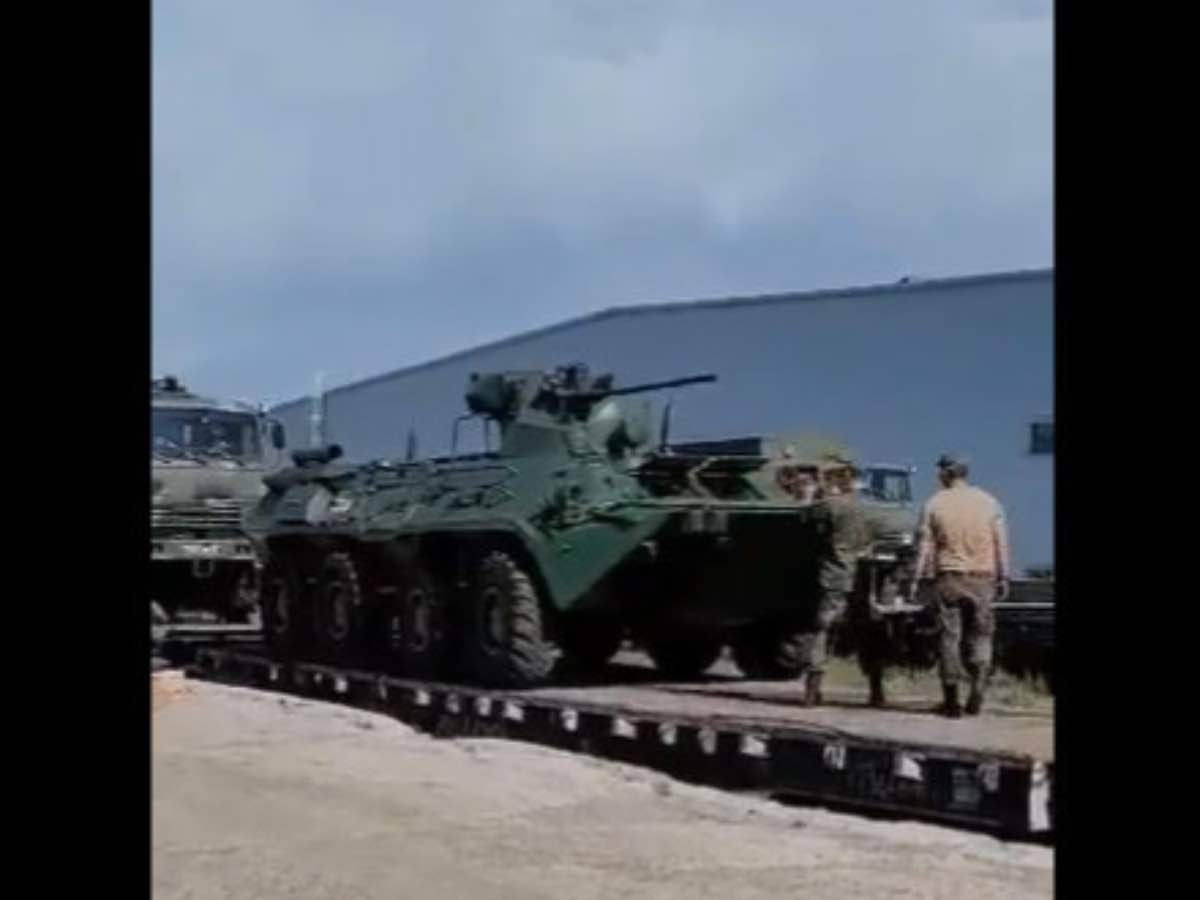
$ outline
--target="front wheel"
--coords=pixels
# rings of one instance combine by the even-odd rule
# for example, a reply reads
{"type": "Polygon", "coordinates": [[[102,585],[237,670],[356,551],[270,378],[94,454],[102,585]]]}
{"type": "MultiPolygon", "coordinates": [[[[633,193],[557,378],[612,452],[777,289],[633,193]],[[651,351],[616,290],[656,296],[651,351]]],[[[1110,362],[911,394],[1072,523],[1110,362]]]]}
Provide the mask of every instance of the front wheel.
{"type": "Polygon", "coordinates": [[[554,667],[556,655],[554,646],[546,637],[543,621],[543,610],[533,581],[510,555],[494,551],[485,557],[478,568],[468,613],[465,640],[465,660],[469,673],[484,684],[508,687],[533,687],[547,682],[554,667]]]}

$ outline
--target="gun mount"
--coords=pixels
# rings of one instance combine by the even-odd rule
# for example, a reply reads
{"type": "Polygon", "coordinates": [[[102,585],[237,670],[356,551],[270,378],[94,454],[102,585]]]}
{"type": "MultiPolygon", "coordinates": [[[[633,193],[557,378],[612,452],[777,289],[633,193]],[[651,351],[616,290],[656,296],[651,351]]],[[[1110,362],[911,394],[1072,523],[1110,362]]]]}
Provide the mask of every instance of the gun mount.
{"type": "Polygon", "coordinates": [[[588,444],[615,456],[649,441],[648,410],[622,407],[614,398],[717,381],[715,374],[703,374],[614,388],[612,374],[592,375],[585,365],[577,363],[559,367],[550,373],[519,371],[471,375],[464,399],[470,414],[496,422],[501,432],[501,452],[529,453],[543,443],[557,444],[564,433],[576,445],[588,444]]]}

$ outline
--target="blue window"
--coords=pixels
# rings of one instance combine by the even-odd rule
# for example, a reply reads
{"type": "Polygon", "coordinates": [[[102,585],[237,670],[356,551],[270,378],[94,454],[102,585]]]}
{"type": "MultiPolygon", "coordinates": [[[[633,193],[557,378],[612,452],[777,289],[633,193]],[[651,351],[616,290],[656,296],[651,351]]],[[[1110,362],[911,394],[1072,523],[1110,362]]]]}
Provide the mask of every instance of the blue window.
{"type": "Polygon", "coordinates": [[[1054,453],[1054,422],[1036,422],[1031,424],[1031,443],[1030,454],[1046,455],[1054,453]]]}

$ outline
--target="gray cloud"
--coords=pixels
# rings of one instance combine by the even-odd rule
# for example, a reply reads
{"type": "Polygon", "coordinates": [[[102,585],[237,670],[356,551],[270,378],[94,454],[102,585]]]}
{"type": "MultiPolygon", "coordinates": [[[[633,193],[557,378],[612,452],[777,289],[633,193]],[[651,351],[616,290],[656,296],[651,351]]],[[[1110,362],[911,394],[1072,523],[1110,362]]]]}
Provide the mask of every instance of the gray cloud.
{"type": "Polygon", "coordinates": [[[154,27],[154,353],[156,370],[176,371],[207,390],[281,400],[306,392],[317,369],[339,383],[616,303],[807,288],[1050,264],[1051,257],[1052,27],[1049,2],[979,0],[830,0],[826,2],[569,2],[561,0],[403,4],[383,0],[156,0],[154,27]]]}

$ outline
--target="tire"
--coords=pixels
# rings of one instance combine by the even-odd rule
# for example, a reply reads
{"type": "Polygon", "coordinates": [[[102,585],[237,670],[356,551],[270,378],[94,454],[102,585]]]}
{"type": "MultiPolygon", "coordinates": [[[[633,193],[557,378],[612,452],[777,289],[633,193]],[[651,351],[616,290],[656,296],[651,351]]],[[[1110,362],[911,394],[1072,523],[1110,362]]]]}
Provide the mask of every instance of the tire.
{"type": "Polygon", "coordinates": [[[421,566],[415,564],[401,578],[395,595],[387,606],[383,627],[385,666],[394,674],[423,678],[436,677],[447,673],[449,634],[446,606],[446,592],[443,585],[421,566]]]}
{"type": "Polygon", "coordinates": [[[752,626],[734,642],[732,649],[735,662],[746,678],[754,680],[786,680],[798,678],[804,670],[803,652],[804,644],[803,638],[799,632],[786,631],[782,627],[752,626]]]}
{"type": "Polygon", "coordinates": [[[307,652],[311,644],[311,598],[305,588],[304,581],[293,566],[281,560],[270,560],[263,569],[260,596],[264,639],[271,650],[287,657],[301,657],[307,652]]]}
{"type": "Polygon", "coordinates": [[[484,685],[521,688],[541,685],[548,682],[556,661],[555,646],[546,638],[543,622],[543,613],[537,592],[531,579],[507,553],[493,552],[486,556],[479,566],[466,620],[464,661],[469,674],[484,685]]]}
{"type": "Polygon", "coordinates": [[[573,674],[591,674],[600,671],[618,653],[624,638],[624,629],[619,622],[589,617],[565,622],[560,639],[562,655],[558,665],[561,672],[573,674]]]}
{"type": "Polygon", "coordinates": [[[682,635],[673,637],[655,636],[645,641],[645,650],[654,662],[658,670],[668,677],[676,679],[695,679],[704,674],[718,659],[723,648],[723,641],[719,638],[702,635],[682,635]]]}
{"type": "Polygon", "coordinates": [[[328,555],[322,567],[313,601],[312,629],[317,651],[323,659],[340,663],[356,663],[364,658],[368,634],[365,597],[357,568],[350,554],[345,552],[333,552],[328,555]]]}

